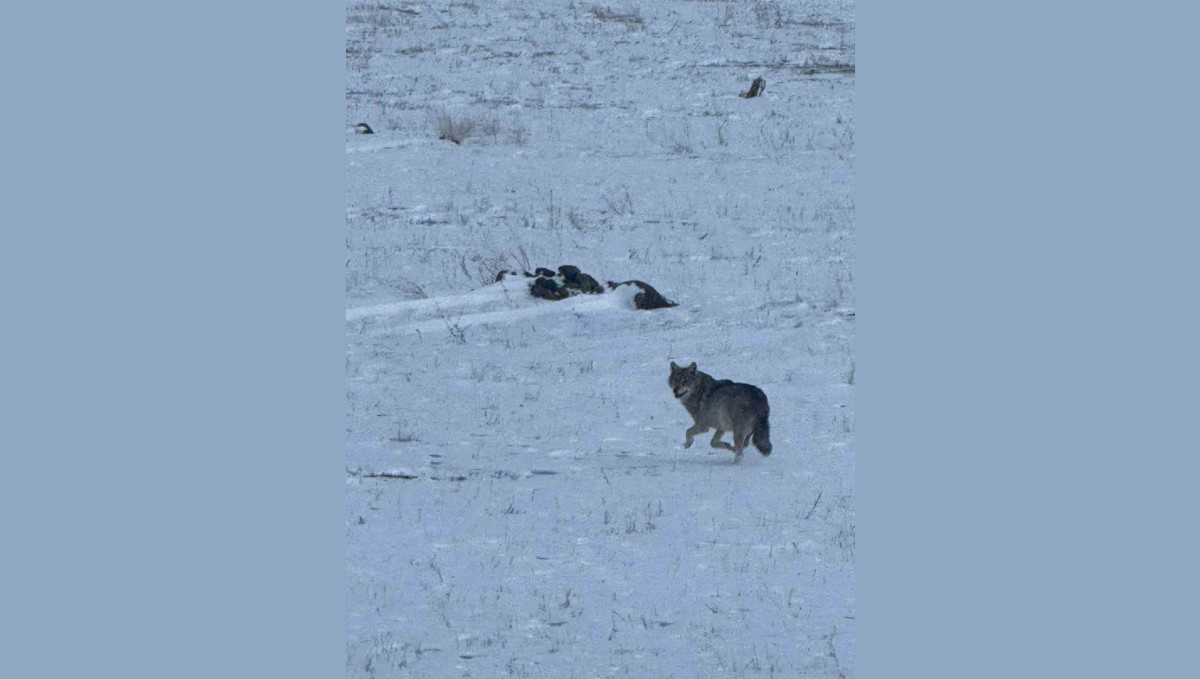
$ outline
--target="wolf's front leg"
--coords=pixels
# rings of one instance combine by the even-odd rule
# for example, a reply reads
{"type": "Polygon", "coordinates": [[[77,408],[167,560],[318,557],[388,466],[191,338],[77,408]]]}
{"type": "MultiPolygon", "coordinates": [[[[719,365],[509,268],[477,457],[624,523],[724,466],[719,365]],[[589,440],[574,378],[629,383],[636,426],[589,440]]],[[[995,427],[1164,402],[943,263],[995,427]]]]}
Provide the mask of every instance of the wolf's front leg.
{"type": "Polygon", "coordinates": [[[695,435],[707,431],[708,427],[695,424],[686,431],[686,439],[684,445],[685,449],[690,448],[693,443],[693,439],[695,435]]]}

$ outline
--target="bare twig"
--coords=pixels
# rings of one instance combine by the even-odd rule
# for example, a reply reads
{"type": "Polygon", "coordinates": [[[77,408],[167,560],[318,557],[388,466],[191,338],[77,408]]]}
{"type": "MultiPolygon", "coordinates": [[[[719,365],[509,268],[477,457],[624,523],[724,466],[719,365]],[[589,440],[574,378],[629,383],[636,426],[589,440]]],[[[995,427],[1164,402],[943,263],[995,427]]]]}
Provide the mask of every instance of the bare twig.
{"type": "Polygon", "coordinates": [[[812,507],[809,511],[804,518],[806,520],[810,518],[812,514],[820,500],[823,493],[823,490],[819,491],[818,495],[812,507]]]}

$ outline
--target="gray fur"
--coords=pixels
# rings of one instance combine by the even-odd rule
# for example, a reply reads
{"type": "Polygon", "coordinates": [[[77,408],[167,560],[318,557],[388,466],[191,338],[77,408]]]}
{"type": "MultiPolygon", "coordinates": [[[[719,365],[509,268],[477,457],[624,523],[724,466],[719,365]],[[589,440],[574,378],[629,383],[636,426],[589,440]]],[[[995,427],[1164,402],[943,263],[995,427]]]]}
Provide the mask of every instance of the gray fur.
{"type": "Polygon", "coordinates": [[[695,424],[687,430],[684,448],[692,446],[694,436],[713,428],[717,429],[710,442],[711,447],[734,451],[735,462],[740,461],[744,449],[751,440],[763,456],[770,455],[772,448],[769,438],[769,408],[766,394],[756,386],[724,380],[715,380],[708,374],[698,371],[695,362],[683,369],[671,361],[671,373],[668,382],[674,394],[693,418],[695,424]],[[733,445],[720,440],[726,430],[733,433],[733,445]]]}

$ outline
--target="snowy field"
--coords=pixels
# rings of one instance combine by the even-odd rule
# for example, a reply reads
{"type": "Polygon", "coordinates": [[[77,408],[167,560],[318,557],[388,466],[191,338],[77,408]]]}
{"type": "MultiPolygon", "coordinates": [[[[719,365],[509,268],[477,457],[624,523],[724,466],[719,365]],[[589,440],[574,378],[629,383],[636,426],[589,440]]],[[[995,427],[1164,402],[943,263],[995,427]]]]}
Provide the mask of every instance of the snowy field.
{"type": "Polygon", "coordinates": [[[601,3],[536,0],[434,2],[386,1],[347,5],[346,379],[346,675],[353,677],[853,677],[855,652],[854,199],[854,8],[852,2],[674,0],[601,3]],[[681,445],[692,420],[667,386],[670,361],[762,388],[770,399],[772,456],[748,449],[740,464],[701,435],[688,451],[681,445]],[[521,281],[492,282],[497,271],[574,264],[601,281],[645,280],[679,307],[636,311],[627,292],[536,301],[521,281]],[[755,99],[738,97],[761,75],[767,90],[755,99]],[[358,122],[370,124],[375,135],[352,133],[358,122]]]}

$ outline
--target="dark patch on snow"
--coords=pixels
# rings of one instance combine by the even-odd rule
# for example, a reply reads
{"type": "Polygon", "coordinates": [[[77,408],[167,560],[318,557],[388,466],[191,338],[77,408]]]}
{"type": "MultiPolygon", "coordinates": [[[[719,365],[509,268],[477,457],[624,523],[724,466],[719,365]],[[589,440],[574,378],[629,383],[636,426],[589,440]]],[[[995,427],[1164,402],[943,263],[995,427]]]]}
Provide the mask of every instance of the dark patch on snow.
{"type": "Polygon", "coordinates": [[[360,475],[364,478],[377,478],[394,479],[413,480],[419,478],[417,475],[413,475],[401,472],[380,472],[378,473],[370,473],[360,475]]]}
{"type": "Polygon", "coordinates": [[[569,294],[568,290],[564,287],[559,285],[554,278],[543,277],[539,277],[531,284],[530,293],[535,297],[550,300],[559,300],[567,298],[569,294]]]}
{"type": "Polygon", "coordinates": [[[751,98],[759,96],[765,89],[766,85],[765,80],[761,77],[756,77],[752,82],[751,86],[748,92],[738,95],[744,98],[751,98]]]}
{"type": "Polygon", "coordinates": [[[677,303],[669,300],[664,297],[654,288],[648,284],[637,280],[632,280],[619,283],[608,281],[607,284],[611,290],[623,285],[632,285],[638,287],[641,291],[635,295],[634,299],[636,308],[645,310],[675,307],[677,303]]]}
{"type": "MultiPolygon", "coordinates": [[[[493,282],[499,282],[508,276],[522,275],[535,279],[530,286],[530,294],[535,297],[553,301],[561,300],[577,294],[604,294],[605,288],[596,278],[582,271],[579,267],[572,265],[560,265],[557,272],[544,267],[535,268],[535,273],[502,270],[496,276],[493,282]]],[[[633,280],[618,283],[611,281],[607,282],[608,289],[614,289],[623,285],[637,286],[640,290],[634,297],[635,308],[642,310],[648,310],[674,307],[678,304],[667,299],[650,285],[642,281],[633,280]]]]}

